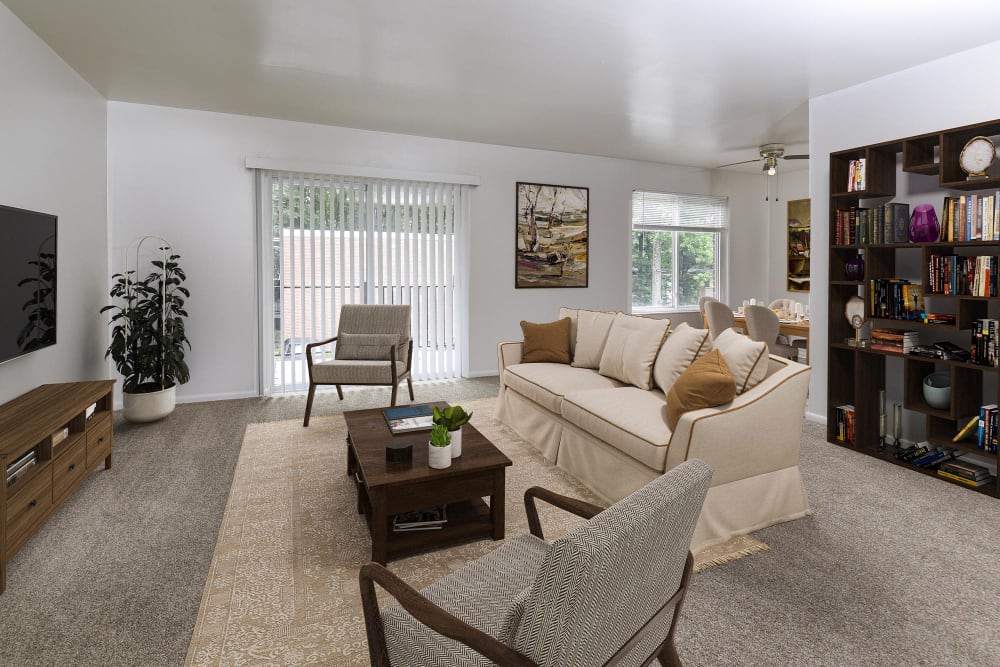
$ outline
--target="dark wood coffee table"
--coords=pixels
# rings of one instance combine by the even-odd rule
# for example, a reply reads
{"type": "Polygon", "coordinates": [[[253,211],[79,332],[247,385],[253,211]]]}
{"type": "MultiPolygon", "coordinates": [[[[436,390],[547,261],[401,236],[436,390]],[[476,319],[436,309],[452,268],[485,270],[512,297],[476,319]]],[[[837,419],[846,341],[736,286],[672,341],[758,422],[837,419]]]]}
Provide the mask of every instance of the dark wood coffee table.
{"type": "MultiPolygon", "coordinates": [[[[427,447],[429,430],[393,435],[386,424],[382,408],[344,412],[348,433],[347,474],[356,481],[359,513],[365,514],[372,540],[371,560],[385,565],[389,559],[469,540],[490,537],[494,540],[503,540],[505,516],[505,469],[512,462],[469,423],[463,427],[462,455],[454,460],[449,468],[439,470],[428,467],[427,447]],[[440,529],[421,531],[393,532],[391,522],[396,513],[428,508],[447,503],[447,523],[440,529]],[[400,463],[386,461],[385,448],[389,442],[413,443],[412,461],[400,463]],[[489,506],[482,499],[488,496],[489,506]]],[[[446,402],[429,403],[446,408],[446,402]]]]}

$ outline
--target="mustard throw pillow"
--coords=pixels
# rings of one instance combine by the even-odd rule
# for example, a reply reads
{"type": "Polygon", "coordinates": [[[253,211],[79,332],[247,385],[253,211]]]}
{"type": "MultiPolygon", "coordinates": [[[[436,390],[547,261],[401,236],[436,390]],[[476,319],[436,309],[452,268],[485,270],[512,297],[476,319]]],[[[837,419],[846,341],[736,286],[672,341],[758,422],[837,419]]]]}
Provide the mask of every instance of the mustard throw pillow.
{"type": "Polygon", "coordinates": [[[667,417],[669,428],[673,431],[682,415],[688,411],[721,405],[732,401],[736,394],[736,383],[719,350],[713,350],[692,363],[674,382],[666,397],[667,417]]]}
{"type": "Polygon", "coordinates": [[[520,321],[524,340],[521,361],[525,363],[531,363],[548,362],[566,364],[570,363],[569,341],[570,337],[570,318],[566,317],[552,323],[534,323],[526,321],[520,321]]]}

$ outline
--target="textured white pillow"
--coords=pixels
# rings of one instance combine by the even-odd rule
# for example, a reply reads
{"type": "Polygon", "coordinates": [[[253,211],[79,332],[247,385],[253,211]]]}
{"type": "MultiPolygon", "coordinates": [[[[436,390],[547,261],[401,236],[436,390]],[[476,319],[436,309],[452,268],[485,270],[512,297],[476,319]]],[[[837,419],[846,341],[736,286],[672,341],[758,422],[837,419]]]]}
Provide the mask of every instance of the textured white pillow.
{"type": "Polygon", "coordinates": [[[766,343],[753,341],[749,338],[730,329],[726,329],[716,337],[712,346],[720,351],[727,366],[735,379],[737,394],[743,393],[763,380],[768,370],[769,360],[766,343]]]}
{"type": "Polygon", "coordinates": [[[559,308],[559,319],[570,318],[569,346],[569,350],[571,361],[574,356],[575,351],[577,332],[577,327],[578,309],[575,309],[564,307],[559,308]]]}
{"type": "Polygon", "coordinates": [[[660,387],[664,393],[668,392],[676,380],[690,365],[693,361],[712,350],[712,343],[707,329],[696,329],[683,322],[670,332],[660,349],[653,368],[653,375],[656,385],[660,387]]]}
{"type": "Polygon", "coordinates": [[[577,318],[577,332],[575,348],[571,365],[575,367],[598,369],[609,332],[615,317],[616,313],[583,310],[579,310],[577,318]]]}
{"type": "Polygon", "coordinates": [[[650,389],[652,382],[652,366],[669,327],[670,319],[657,319],[618,313],[613,321],[601,359],[598,373],[628,383],[642,389],[650,389]]]}

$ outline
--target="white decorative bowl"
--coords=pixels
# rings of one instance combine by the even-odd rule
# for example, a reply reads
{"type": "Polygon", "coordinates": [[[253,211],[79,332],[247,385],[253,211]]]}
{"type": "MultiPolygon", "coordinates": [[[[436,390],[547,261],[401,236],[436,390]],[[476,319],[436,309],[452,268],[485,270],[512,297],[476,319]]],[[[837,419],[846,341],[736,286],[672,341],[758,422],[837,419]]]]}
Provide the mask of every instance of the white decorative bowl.
{"type": "Polygon", "coordinates": [[[950,373],[946,372],[935,372],[926,376],[923,381],[922,386],[924,399],[931,407],[942,410],[947,410],[950,408],[951,392],[951,382],[950,373]]]}

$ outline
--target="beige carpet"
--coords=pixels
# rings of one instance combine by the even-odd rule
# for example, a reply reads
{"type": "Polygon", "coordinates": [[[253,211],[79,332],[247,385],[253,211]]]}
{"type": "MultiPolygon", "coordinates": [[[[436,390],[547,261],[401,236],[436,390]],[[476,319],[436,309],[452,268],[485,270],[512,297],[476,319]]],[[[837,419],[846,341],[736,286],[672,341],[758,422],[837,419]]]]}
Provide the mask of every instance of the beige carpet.
{"type": "MultiPolygon", "coordinates": [[[[346,479],[345,446],[346,428],[341,415],[313,419],[307,430],[297,420],[248,425],[186,663],[190,665],[368,665],[368,657],[357,579],[358,568],[370,559],[370,542],[364,519],[356,513],[356,492],[346,479]]],[[[597,503],[597,499],[571,476],[545,461],[535,450],[493,419],[493,399],[463,403],[476,413],[472,423],[514,461],[507,471],[507,536],[528,532],[522,501],[524,490],[535,484],[597,503]]],[[[391,562],[391,569],[418,590],[495,548],[497,543],[483,540],[391,562]]],[[[768,548],[746,535],[697,555],[696,569],[701,570],[768,548]]],[[[548,539],[560,536],[582,520],[542,504],[542,524],[548,539]]]]}

